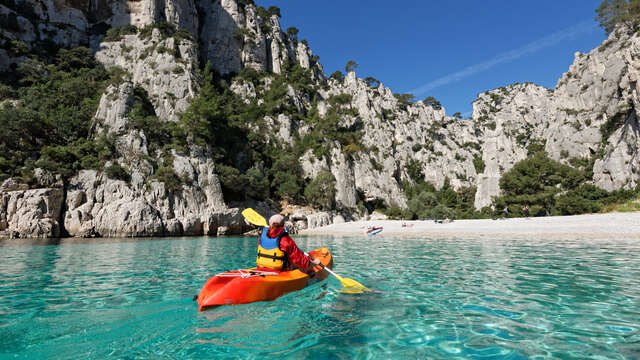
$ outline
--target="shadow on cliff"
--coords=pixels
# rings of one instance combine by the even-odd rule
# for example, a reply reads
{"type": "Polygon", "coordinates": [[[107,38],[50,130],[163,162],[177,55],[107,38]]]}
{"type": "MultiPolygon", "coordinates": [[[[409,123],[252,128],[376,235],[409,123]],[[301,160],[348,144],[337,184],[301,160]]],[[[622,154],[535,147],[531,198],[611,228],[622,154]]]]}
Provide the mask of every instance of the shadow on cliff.
{"type": "MultiPolygon", "coordinates": [[[[199,22],[198,33],[199,42],[202,50],[200,54],[202,66],[211,60],[212,68],[222,75],[233,73],[238,73],[242,68],[242,45],[243,37],[242,30],[238,25],[233,17],[226,8],[222,6],[222,0],[213,0],[213,1],[201,3],[197,8],[198,18],[199,22]]],[[[241,12],[240,7],[237,12],[241,12]]]]}

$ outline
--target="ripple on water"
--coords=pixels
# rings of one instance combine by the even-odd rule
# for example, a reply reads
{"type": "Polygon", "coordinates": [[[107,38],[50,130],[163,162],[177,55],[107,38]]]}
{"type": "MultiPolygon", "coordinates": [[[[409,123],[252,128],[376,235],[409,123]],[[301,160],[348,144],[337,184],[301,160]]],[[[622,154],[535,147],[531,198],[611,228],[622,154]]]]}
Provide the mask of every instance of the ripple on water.
{"type": "Polygon", "coordinates": [[[333,279],[271,302],[219,308],[199,313],[191,299],[209,276],[217,272],[251,265],[255,250],[254,238],[190,238],[111,242],[102,240],[56,245],[45,244],[0,246],[4,258],[0,265],[0,358],[11,356],[38,358],[226,358],[259,359],[272,358],[369,359],[386,358],[479,359],[553,359],[558,358],[637,359],[640,340],[640,246],[632,242],[461,240],[377,237],[373,240],[357,237],[298,237],[300,247],[310,249],[326,246],[333,251],[336,272],[365,284],[375,292],[357,295],[340,293],[340,283],[333,279]]]}

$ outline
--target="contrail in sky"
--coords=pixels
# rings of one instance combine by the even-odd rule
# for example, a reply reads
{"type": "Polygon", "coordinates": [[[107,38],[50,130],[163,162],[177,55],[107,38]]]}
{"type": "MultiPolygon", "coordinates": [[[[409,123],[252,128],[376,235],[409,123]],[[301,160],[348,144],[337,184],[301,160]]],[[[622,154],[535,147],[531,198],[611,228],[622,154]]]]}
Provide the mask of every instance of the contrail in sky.
{"type": "Polygon", "coordinates": [[[561,30],[550,35],[534,41],[516,49],[502,53],[487,61],[478,64],[472,65],[458,72],[452,73],[425,84],[411,91],[412,94],[417,95],[422,94],[438,87],[458,81],[475,74],[485,71],[498,65],[510,62],[543,49],[557,44],[566,39],[572,39],[585,33],[590,33],[598,28],[594,20],[587,20],[579,23],[571,27],[561,30]]]}

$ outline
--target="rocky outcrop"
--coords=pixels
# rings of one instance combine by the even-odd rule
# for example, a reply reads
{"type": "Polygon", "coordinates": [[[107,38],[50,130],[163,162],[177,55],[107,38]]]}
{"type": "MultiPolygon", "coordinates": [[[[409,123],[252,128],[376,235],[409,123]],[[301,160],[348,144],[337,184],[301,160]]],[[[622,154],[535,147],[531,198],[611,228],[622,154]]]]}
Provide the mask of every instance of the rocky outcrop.
{"type": "MultiPolygon", "coordinates": [[[[68,188],[64,224],[67,231],[71,236],[88,237],[92,236],[113,237],[188,235],[225,235],[242,233],[248,228],[238,208],[227,208],[222,201],[217,179],[210,168],[209,178],[211,183],[207,183],[207,177],[203,176],[199,185],[186,185],[176,191],[169,191],[163,183],[155,181],[151,182],[148,189],[143,190],[135,189],[122,180],[113,180],[93,170],[85,170],[72,179],[68,188]]],[[[191,171],[200,171],[189,165],[191,171]]]]}
{"type": "Polygon", "coordinates": [[[66,205],[67,209],[64,222],[66,229],[71,236],[89,237],[93,236],[116,237],[165,235],[165,229],[159,211],[153,208],[122,181],[109,179],[102,175],[98,175],[96,171],[83,171],[72,179],[69,185],[66,205]]]}
{"type": "Polygon", "coordinates": [[[478,135],[478,143],[481,149],[481,158],[485,168],[477,177],[475,183],[477,187],[475,198],[475,208],[480,209],[491,204],[492,197],[499,194],[499,180],[503,173],[511,168],[518,162],[526,158],[528,154],[527,147],[543,137],[543,131],[548,120],[549,112],[553,113],[550,91],[542,87],[532,84],[519,84],[503,88],[480,94],[474,103],[473,122],[478,135]]]}
{"type": "Polygon", "coordinates": [[[5,191],[0,191],[0,236],[9,237],[47,238],[60,236],[62,227],[59,221],[61,217],[63,202],[64,191],[60,188],[46,188],[44,189],[5,191]]]}
{"type": "MultiPolygon", "coordinates": [[[[412,181],[407,171],[409,165],[417,166],[427,180],[441,187],[447,178],[455,188],[473,185],[476,173],[473,163],[474,156],[478,154],[479,142],[472,121],[458,121],[445,115],[444,108],[436,109],[421,102],[413,103],[402,103],[389,89],[382,86],[372,87],[352,72],[342,81],[330,80],[328,91],[320,91],[323,100],[317,105],[320,115],[324,117],[331,107],[329,103],[332,97],[348,95],[351,100],[348,106],[358,114],[354,117],[345,117],[344,121],[349,126],[362,128],[361,148],[354,155],[346,155],[338,143],[333,144],[330,156],[318,159],[309,151],[300,159],[306,177],[314,178],[320,170],[330,170],[336,179],[336,203],[343,208],[355,208],[359,201],[366,202],[382,201],[388,206],[405,207],[407,200],[401,188],[402,181],[412,181]]],[[[300,137],[309,131],[305,124],[293,124],[300,137]]]]}
{"type": "MultiPolygon", "coordinates": [[[[65,228],[71,236],[105,236],[110,237],[176,235],[218,235],[244,232],[245,225],[238,209],[229,209],[223,199],[211,154],[196,146],[192,146],[187,154],[174,151],[171,154],[172,164],[163,164],[180,177],[182,184],[177,188],[170,188],[163,182],[156,179],[153,162],[162,161],[150,153],[144,131],[130,127],[129,115],[135,103],[133,82],[126,81],[117,87],[112,85],[102,97],[96,115],[96,135],[105,134],[116,137],[116,159],[111,162],[125,168],[130,174],[130,181],[110,179],[103,173],[92,170],[82,171],[70,180],[67,190],[66,212],[64,219],[65,228]]],[[[165,113],[164,121],[171,121],[171,115],[165,113]]]]}
{"type": "Polygon", "coordinates": [[[199,35],[203,58],[211,63],[214,69],[221,74],[238,73],[244,68],[251,68],[258,71],[268,71],[276,73],[280,73],[285,62],[297,63],[306,69],[313,68],[315,76],[324,77],[323,72],[320,66],[312,61],[312,54],[308,46],[284,35],[277,16],[265,19],[259,17],[255,5],[251,4],[244,5],[236,0],[221,0],[219,1],[206,1],[201,4],[201,30],[199,35]]]}
{"type": "MultiPolygon", "coordinates": [[[[627,78],[620,79],[622,94],[618,104],[623,103],[622,107],[615,108],[617,112],[612,119],[607,117],[607,121],[615,122],[616,117],[623,120],[622,126],[613,132],[606,140],[605,155],[594,163],[594,181],[597,186],[609,191],[622,188],[635,188],[640,182],[640,131],[638,119],[640,115],[639,111],[640,107],[640,39],[635,36],[625,42],[622,51],[622,59],[626,65],[628,73],[627,78]]],[[[615,41],[615,39],[608,39],[603,46],[607,45],[609,41],[615,41]]],[[[610,109],[609,114],[615,113],[610,109]]]]}
{"type": "Polygon", "coordinates": [[[598,186],[607,190],[636,187],[638,180],[638,138],[636,114],[638,71],[640,64],[637,60],[640,53],[640,38],[620,30],[615,32],[599,47],[588,54],[576,53],[574,63],[558,82],[555,90],[548,90],[532,84],[518,84],[481,94],[474,104],[473,121],[484,130],[482,157],[486,166],[484,172],[477,178],[476,209],[491,205],[491,198],[500,194],[498,183],[500,177],[516,163],[527,156],[527,147],[534,143],[542,144],[549,156],[562,162],[567,162],[573,158],[595,158],[593,182],[598,186]]]}
{"type": "Polygon", "coordinates": [[[290,206],[285,209],[285,214],[289,215],[288,219],[290,230],[294,233],[303,230],[316,228],[332,224],[343,223],[347,220],[344,219],[352,220],[355,218],[349,215],[345,215],[332,211],[319,211],[310,207],[290,206]]]}
{"type": "MultiPolygon", "coordinates": [[[[311,51],[306,44],[284,36],[277,15],[267,19],[259,18],[255,4],[236,0],[208,0],[196,2],[192,0],[80,1],[25,0],[16,2],[10,1],[0,6],[0,19],[4,25],[0,31],[0,42],[5,43],[12,40],[20,40],[31,48],[43,41],[51,41],[64,47],[87,46],[97,50],[107,51],[101,60],[107,60],[119,51],[127,53],[129,48],[142,52],[149,52],[148,47],[136,46],[129,37],[123,46],[106,46],[101,41],[109,28],[132,25],[138,28],[165,22],[192,35],[194,41],[199,42],[201,58],[204,62],[210,61],[214,69],[221,74],[237,73],[246,67],[261,71],[280,73],[284,62],[298,63],[304,68],[313,68],[316,78],[325,77],[321,66],[313,60],[311,51]]],[[[12,56],[3,49],[0,53],[0,68],[6,69],[12,63],[24,61],[21,57],[12,56]]],[[[122,54],[122,58],[113,60],[120,65],[123,59],[135,59],[132,54],[122,54]]],[[[179,93],[174,93],[177,99],[184,99],[179,93]]],[[[140,61],[135,72],[140,71],[140,61]]],[[[149,81],[153,78],[145,75],[149,81]]]]}
{"type": "Polygon", "coordinates": [[[624,125],[613,133],[608,139],[604,157],[597,160],[594,165],[594,179],[595,185],[603,189],[610,191],[616,190],[622,188],[634,188],[640,184],[640,128],[636,113],[631,113],[624,125]]]}
{"type": "Polygon", "coordinates": [[[164,38],[159,29],[153,29],[150,36],[146,38],[141,35],[126,35],[119,41],[101,43],[100,48],[96,55],[96,59],[107,67],[112,67],[116,66],[128,72],[131,82],[144,88],[149,95],[157,116],[175,122],[178,114],[186,110],[191,100],[196,96],[198,89],[197,74],[198,70],[198,57],[195,43],[191,40],[174,37],[164,38]]]}

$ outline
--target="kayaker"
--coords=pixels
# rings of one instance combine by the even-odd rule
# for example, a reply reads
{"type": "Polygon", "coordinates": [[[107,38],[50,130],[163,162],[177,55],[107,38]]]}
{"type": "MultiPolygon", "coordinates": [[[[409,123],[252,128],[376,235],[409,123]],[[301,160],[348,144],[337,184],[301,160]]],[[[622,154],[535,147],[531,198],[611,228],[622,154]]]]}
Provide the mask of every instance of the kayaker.
{"type": "Polygon", "coordinates": [[[257,262],[258,270],[264,270],[268,271],[275,270],[289,270],[296,267],[305,272],[311,271],[311,264],[316,265],[320,265],[320,259],[315,259],[312,261],[306,257],[283,227],[284,221],[284,217],[279,214],[275,214],[269,220],[269,227],[262,229],[258,242],[258,251],[257,262]]]}

